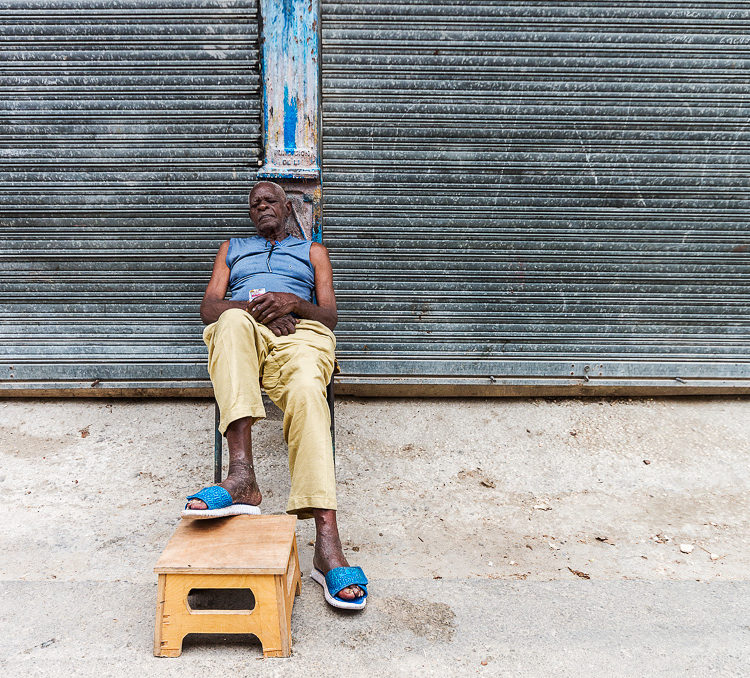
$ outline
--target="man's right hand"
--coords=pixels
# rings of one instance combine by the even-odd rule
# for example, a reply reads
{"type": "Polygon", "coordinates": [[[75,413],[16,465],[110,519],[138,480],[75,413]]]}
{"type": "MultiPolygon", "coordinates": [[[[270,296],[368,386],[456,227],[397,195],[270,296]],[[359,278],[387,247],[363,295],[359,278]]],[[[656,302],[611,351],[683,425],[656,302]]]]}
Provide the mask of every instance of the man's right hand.
{"type": "Polygon", "coordinates": [[[287,335],[295,333],[296,329],[296,325],[300,320],[290,314],[286,314],[264,324],[277,336],[287,335]]]}

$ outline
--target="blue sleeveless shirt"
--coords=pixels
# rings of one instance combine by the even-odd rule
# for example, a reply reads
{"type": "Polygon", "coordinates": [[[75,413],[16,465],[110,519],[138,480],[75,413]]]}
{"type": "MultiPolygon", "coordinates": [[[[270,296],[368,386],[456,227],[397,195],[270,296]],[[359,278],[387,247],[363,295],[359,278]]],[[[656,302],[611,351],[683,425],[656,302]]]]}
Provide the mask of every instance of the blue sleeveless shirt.
{"type": "Polygon", "coordinates": [[[314,270],[309,257],[311,241],[298,239],[290,235],[283,240],[272,243],[261,237],[235,238],[230,239],[226,263],[230,270],[229,288],[231,301],[248,301],[250,290],[265,288],[266,292],[290,292],[307,301],[313,301],[314,283],[314,270]]]}

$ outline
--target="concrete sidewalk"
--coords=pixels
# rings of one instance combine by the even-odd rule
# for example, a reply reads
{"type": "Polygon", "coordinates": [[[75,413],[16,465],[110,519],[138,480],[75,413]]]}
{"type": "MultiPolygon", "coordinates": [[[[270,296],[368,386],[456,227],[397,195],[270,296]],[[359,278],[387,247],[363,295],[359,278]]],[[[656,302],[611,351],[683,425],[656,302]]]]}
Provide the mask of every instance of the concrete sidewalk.
{"type": "MultiPolygon", "coordinates": [[[[337,405],[337,464],[341,529],[350,563],[362,565],[371,581],[369,607],[357,617],[334,611],[324,603],[320,588],[306,577],[293,614],[293,657],[263,660],[258,643],[201,637],[187,640],[182,658],[160,660],[151,656],[156,587],[152,566],[176,525],[185,496],[211,479],[213,404],[200,400],[7,400],[0,402],[0,483],[7,512],[0,541],[0,667],[10,676],[199,676],[207,673],[238,676],[413,676],[661,676],[750,676],[750,561],[749,500],[750,398],[686,398],[678,399],[507,400],[338,400],[337,405]]],[[[256,424],[255,451],[265,513],[283,511],[289,484],[280,421],[256,424]]],[[[310,521],[298,523],[302,571],[309,574],[314,530],[310,521]]]]}

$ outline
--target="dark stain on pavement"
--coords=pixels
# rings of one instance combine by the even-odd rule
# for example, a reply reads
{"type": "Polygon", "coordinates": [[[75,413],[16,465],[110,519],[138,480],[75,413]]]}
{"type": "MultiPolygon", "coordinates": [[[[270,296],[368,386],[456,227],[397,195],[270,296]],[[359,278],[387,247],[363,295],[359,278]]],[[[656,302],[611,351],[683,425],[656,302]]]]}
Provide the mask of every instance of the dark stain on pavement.
{"type": "Polygon", "coordinates": [[[455,613],[448,604],[423,600],[416,600],[399,597],[393,597],[379,601],[378,608],[384,615],[386,625],[408,629],[415,635],[431,641],[450,642],[453,638],[455,631],[455,613]]]}

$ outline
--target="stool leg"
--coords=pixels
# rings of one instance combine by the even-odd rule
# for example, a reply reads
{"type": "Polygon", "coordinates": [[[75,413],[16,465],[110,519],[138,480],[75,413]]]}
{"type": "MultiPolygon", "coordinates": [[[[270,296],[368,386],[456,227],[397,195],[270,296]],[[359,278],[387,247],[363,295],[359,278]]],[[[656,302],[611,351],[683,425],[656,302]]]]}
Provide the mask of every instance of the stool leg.
{"type": "Polygon", "coordinates": [[[155,627],[154,656],[173,657],[181,656],[182,650],[182,643],[184,635],[178,614],[174,614],[175,610],[175,598],[178,602],[186,595],[186,591],[182,591],[177,577],[160,574],[158,583],[157,614],[155,627]]]}
{"type": "Polygon", "coordinates": [[[164,611],[166,575],[160,574],[158,578],[157,601],[154,640],[154,648],[153,652],[155,656],[161,656],[162,648],[163,631],[164,611]]]}
{"type": "Polygon", "coordinates": [[[214,482],[217,484],[221,482],[222,478],[222,465],[223,443],[223,437],[219,430],[220,414],[218,403],[215,403],[215,428],[214,451],[214,482]]]}
{"type": "Polygon", "coordinates": [[[264,657],[289,657],[291,653],[291,631],[290,616],[284,588],[284,576],[274,576],[275,592],[276,614],[268,614],[267,619],[274,628],[269,628],[261,642],[263,646],[264,657]],[[272,649],[266,650],[266,638],[269,639],[272,649]]]}

